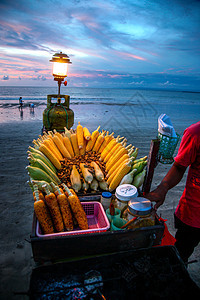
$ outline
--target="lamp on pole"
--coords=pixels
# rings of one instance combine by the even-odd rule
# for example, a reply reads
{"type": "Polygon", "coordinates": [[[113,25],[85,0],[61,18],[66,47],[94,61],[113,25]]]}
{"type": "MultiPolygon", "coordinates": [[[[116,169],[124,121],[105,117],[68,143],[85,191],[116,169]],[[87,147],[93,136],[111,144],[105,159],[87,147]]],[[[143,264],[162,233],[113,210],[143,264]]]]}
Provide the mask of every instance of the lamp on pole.
{"type": "Polygon", "coordinates": [[[55,53],[50,61],[51,62],[53,62],[53,68],[52,75],[54,76],[54,80],[58,82],[58,99],[60,95],[60,89],[62,81],[64,81],[64,78],[67,77],[68,68],[68,64],[71,64],[71,62],[68,56],[68,55],[65,54],[61,52],[59,53],[55,53]]]}

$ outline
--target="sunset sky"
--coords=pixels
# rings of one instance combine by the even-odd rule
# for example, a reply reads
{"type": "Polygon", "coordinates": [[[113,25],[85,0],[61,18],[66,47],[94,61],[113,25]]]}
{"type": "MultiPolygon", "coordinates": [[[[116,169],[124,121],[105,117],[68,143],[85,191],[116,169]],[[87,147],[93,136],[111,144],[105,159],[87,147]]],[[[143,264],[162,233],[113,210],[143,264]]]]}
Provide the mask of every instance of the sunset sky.
{"type": "Polygon", "coordinates": [[[150,1],[142,0],[79,0],[65,0],[61,1],[53,0],[0,0],[0,86],[51,86],[55,85],[51,72],[52,65],[49,61],[55,52],[62,52],[68,54],[73,64],[69,66],[68,83],[69,87],[152,88],[165,88],[170,89],[200,91],[200,1],[186,0],[154,0],[150,1]]]}

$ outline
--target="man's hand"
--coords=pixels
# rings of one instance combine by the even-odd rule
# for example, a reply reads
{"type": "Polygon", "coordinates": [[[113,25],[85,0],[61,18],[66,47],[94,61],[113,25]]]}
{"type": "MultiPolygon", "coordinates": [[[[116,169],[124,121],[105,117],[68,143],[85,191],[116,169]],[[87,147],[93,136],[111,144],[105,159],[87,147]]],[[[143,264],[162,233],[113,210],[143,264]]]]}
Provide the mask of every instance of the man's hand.
{"type": "Polygon", "coordinates": [[[154,207],[154,208],[156,211],[159,207],[160,206],[164,203],[167,192],[167,189],[163,187],[161,186],[163,185],[159,185],[156,189],[149,193],[145,195],[145,199],[146,198],[153,202],[157,202],[156,203],[154,207]]]}

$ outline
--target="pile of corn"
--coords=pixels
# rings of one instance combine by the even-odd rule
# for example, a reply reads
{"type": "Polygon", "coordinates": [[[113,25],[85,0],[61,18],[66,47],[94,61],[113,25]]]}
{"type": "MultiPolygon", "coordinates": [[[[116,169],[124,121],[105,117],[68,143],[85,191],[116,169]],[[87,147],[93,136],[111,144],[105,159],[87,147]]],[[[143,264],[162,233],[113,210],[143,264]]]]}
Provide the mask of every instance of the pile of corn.
{"type": "Polygon", "coordinates": [[[39,191],[37,184],[33,182],[34,209],[36,215],[44,234],[51,234],[57,232],[69,231],[73,230],[75,225],[78,225],[80,229],[84,230],[88,230],[88,223],[86,214],[82,206],[78,197],[74,191],[69,189],[65,184],[62,184],[62,188],[60,188],[51,182],[50,185],[44,184],[39,191]]]}
{"type": "Polygon", "coordinates": [[[36,180],[39,188],[42,184],[41,181],[57,184],[65,183],[69,187],[73,189],[77,192],[83,191],[85,192],[89,191],[107,190],[111,191],[115,190],[118,185],[125,183],[129,183],[134,185],[138,188],[143,184],[146,172],[147,156],[137,159],[138,149],[131,145],[127,145],[126,138],[118,136],[115,138],[113,133],[103,130],[99,132],[99,127],[91,133],[87,128],[82,126],[79,121],[76,130],[68,130],[65,127],[65,132],[61,134],[55,130],[45,133],[36,140],[33,140],[34,147],[29,146],[28,157],[30,164],[27,168],[31,181],[36,180]]]}

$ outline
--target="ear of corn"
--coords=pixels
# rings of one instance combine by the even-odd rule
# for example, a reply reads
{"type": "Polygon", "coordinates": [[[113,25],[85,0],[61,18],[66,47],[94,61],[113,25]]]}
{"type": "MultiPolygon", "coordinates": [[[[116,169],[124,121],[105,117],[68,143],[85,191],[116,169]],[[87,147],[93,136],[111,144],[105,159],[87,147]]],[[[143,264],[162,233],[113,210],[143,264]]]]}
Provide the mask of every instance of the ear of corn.
{"type": "Polygon", "coordinates": [[[129,159],[129,155],[128,154],[124,154],[116,163],[112,165],[108,171],[107,176],[106,174],[107,179],[118,167],[119,166],[127,159],[129,159]]]}
{"type": "Polygon", "coordinates": [[[98,186],[99,186],[98,182],[94,177],[90,185],[91,190],[96,191],[98,190],[98,186]]]}
{"type": "Polygon", "coordinates": [[[96,162],[92,161],[90,165],[94,168],[95,174],[96,179],[99,181],[103,181],[104,179],[104,175],[102,171],[96,162]]]}
{"type": "Polygon", "coordinates": [[[63,141],[64,145],[69,153],[71,157],[74,157],[74,153],[72,145],[70,139],[69,140],[68,136],[64,136],[66,137],[63,137],[63,141]]]}
{"type": "Polygon", "coordinates": [[[65,158],[71,158],[71,156],[68,151],[64,145],[62,140],[56,135],[54,135],[53,140],[55,144],[61,153],[65,158]]]}
{"type": "Polygon", "coordinates": [[[92,150],[95,143],[99,135],[99,132],[100,126],[94,131],[93,131],[90,139],[87,144],[86,148],[86,152],[90,151],[92,150]]]}
{"type": "Polygon", "coordinates": [[[109,160],[106,165],[106,169],[108,170],[121,158],[124,154],[128,154],[128,150],[126,148],[122,147],[120,148],[119,146],[117,149],[117,154],[116,152],[112,159],[109,160]]]}
{"type": "Polygon", "coordinates": [[[51,216],[55,227],[58,232],[63,232],[64,230],[64,226],[61,213],[59,207],[55,194],[50,192],[47,188],[46,186],[42,187],[44,188],[46,194],[45,197],[45,201],[50,211],[51,216]]]}
{"type": "Polygon", "coordinates": [[[48,189],[52,192],[53,192],[53,190],[50,184],[47,182],[43,180],[44,181],[38,180],[32,180],[31,178],[31,182],[34,184],[36,184],[39,190],[40,191],[44,192],[44,190],[42,186],[45,185],[46,185],[48,189]]]}
{"type": "Polygon", "coordinates": [[[91,183],[93,179],[93,175],[89,172],[88,168],[84,163],[80,163],[80,167],[84,178],[86,182],[90,183],[89,184],[91,183]]]}
{"type": "Polygon", "coordinates": [[[104,180],[99,182],[99,187],[103,190],[107,191],[108,189],[108,183],[104,180]]]}
{"type": "Polygon", "coordinates": [[[63,193],[65,192],[61,189],[63,188],[59,188],[59,186],[54,184],[55,183],[51,182],[50,185],[54,194],[57,196],[61,193],[63,193]]]}
{"type": "Polygon", "coordinates": [[[141,161],[146,161],[147,160],[147,156],[145,156],[139,159],[135,160],[134,159],[134,164],[135,164],[141,161]]]}
{"type": "Polygon", "coordinates": [[[112,139],[107,145],[101,153],[100,160],[100,161],[104,161],[105,158],[111,150],[117,143],[117,140],[116,139],[112,139]]]}
{"type": "Polygon", "coordinates": [[[56,170],[55,167],[45,154],[41,151],[34,148],[30,146],[27,148],[30,150],[30,154],[35,154],[33,155],[37,154],[39,157],[39,155],[44,158],[42,159],[45,163],[45,161],[49,161],[50,165],[51,163],[52,169],[53,170],[57,171],[56,170]]]}
{"type": "Polygon", "coordinates": [[[37,218],[42,229],[45,235],[46,234],[50,234],[54,233],[54,230],[52,221],[48,210],[43,200],[39,200],[34,202],[34,210],[37,218]]]}
{"type": "Polygon", "coordinates": [[[61,135],[60,133],[55,130],[57,129],[54,129],[53,132],[54,132],[54,136],[56,136],[60,139],[61,143],[63,139],[62,133],[61,135]]]}
{"type": "Polygon", "coordinates": [[[83,179],[82,187],[85,192],[88,190],[89,186],[89,184],[83,179]]]}
{"type": "Polygon", "coordinates": [[[132,170],[127,174],[123,177],[119,185],[126,184],[131,184],[133,181],[134,174],[136,173],[137,169],[134,169],[132,170]]]}
{"type": "Polygon", "coordinates": [[[113,147],[108,153],[105,157],[104,160],[104,162],[107,162],[105,163],[109,162],[109,161],[114,155],[120,151],[120,149],[125,148],[121,145],[122,144],[117,142],[113,147]]]}
{"type": "Polygon", "coordinates": [[[136,174],[135,172],[135,176],[141,172],[142,172],[144,168],[147,164],[147,161],[141,161],[137,163],[132,165],[132,169],[137,169],[136,174]]]}
{"type": "Polygon", "coordinates": [[[123,161],[112,173],[108,178],[107,181],[108,184],[110,184],[112,180],[115,176],[118,171],[123,167],[123,165],[129,161],[129,159],[127,159],[123,161]]]}
{"type": "Polygon", "coordinates": [[[73,230],[73,218],[71,212],[69,203],[65,194],[61,192],[59,187],[57,186],[55,187],[54,187],[57,193],[57,200],[59,205],[63,220],[64,225],[66,230],[69,230],[67,231],[73,230]]]}
{"type": "Polygon", "coordinates": [[[54,233],[53,224],[48,210],[44,202],[44,201],[39,199],[39,192],[36,186],[34,184],[34,188],[36,200],[34,203],[34,210],[37,218],[42,229],[44,233],[45,234],[49,234],[54,233]]]}
{"type": "Polygon", "coordinates": [[[146,169],[143,170],[143,171],[139,173],[134,177],[132,185],[133,184],[136,188],[140,188],[138,187],[142,186],[143,183],[146,175],[146,169]]]}
{"type": "Polygon", "coordinates": [[[53,181],[59,184],[61,183],[60,180],[56,174],[56,173],[51,170],[42,160],[38,159],[33,159],[35,158],[31,159],[29,157],[29,159],[31,166],[37,167],[41,169],[47,173],[52,179],[52,181],[53,181]]]}
{"type": "Polygon", "coordinates": [[[28,166],[26,167],[30,176],[33,180],[39,180],[43,181],[43,180],[48,182],[49,183],[53,181],[54,181],[46,172],[39,168],[30,166],[28,166]]]}
{"type": "Polygon", "coordinates": [[[97,138],[92,150],[95,152],[99,152],[98,151],[101,145],[105,139],[105,132],[104,132],[100,134],[97,138]]]}
{"type": "Polygon", "coordinates": [[[71,134],[69,130],[65,127],[64,128],[64,132],[65,130],[64,135],[64,136],[69,138],[70,139],[71,138],[71,134]]]}
{"type": "Polygon", "coordinates": [[[52,163],[58,170],[61,169],[61,164],[57,157],[55,156],[51,150],[44,145],[42,144],[39,149],[43,154],[45,154],[52,163]]]}
{"type": "Polygon", "coordinates": [[[131,163],[129,160],[128,162],[123,164],[122,168],[120,168],[112,180],[109,186],[109,191],[113,191],[119,184],[123,177],[130,171],[131,167],[131,163]]]}
{"type": "Polygon", "coordinates": [[[107,131],[106,135],[103,142],[100,147],[98,151],[98,153],[102,153],[102,152],[107,145],[114,137],[113,138],[114,133],[113,131],[110,135],[108,131],[107,131]]]}
{"type": "Polygon", "coordinates": [[[73,193],[70,191],[68,187],[64,184],[62,184],[63,187],[65,191],[68,196],[68,200],[72,211],[74,216],[78,223],[79,227],[83,230],[87,230],[88,228],[88,223],[86,214],[80,202],[80,201],[75,192],[73,193]]]}
{"type": "Polygon", "coordinates": [[[81,156],[85,155],[86,151],[86,142],[85,138],[83,142],[83,146],[79,151],[80,155],[83,155],[81,156]]]}
{"type": "Polygon", "coordinates": [[[84,127],[83,129],[83,133],[85,140],[89,141],[91,137],[91,133],[89,131],[87,127],[84,127]]]}
{"type": "Polygon", "coordinates": [[[77,193],[81,188],[82,186],[81,179],[80,175],[75,165],[73,165],[70,177],[72,187],[77,193]]]}
{"type": "Polygon", "coordinates": [[[136,160],[138,153],[139,149],[137,147],[131,155],[132,158],[133,156],[136,160]]]}
{"type": "Polygon", "coordinates": [[[79,121],[77,127],[76,131],[78,144],[79,149],[83,148],[84,135],[83,134],[83,128],[81,124],[80,123],[79,121]]]}
{"type": "Polygon", "coordinates": [[[41,145],[45,145],[54,155],[59,161],[63,159],[63,158],[59,150],[53,140],[49,139],[47,139],[42,143],[41,144],[41,145]]]}
{"type": "Polygon", "coordinates": [[[74,134],[71,134],[71,141],[74,153],[75,153],[75,156],[79,156],[80,152],[79,154],[79,149],[77,140],[77,136],[75,132],[74,134]]]}
{"type": "Polygon", "coordinates": [[[39,159],[43,161],[52,171],[56,173],[56,169],[49,159],[45,156],[44,158],[44,155],[40,155],[40,154],[28,151],[26,152],[28,152],[28,156],[31,158],[39,159]]]}

